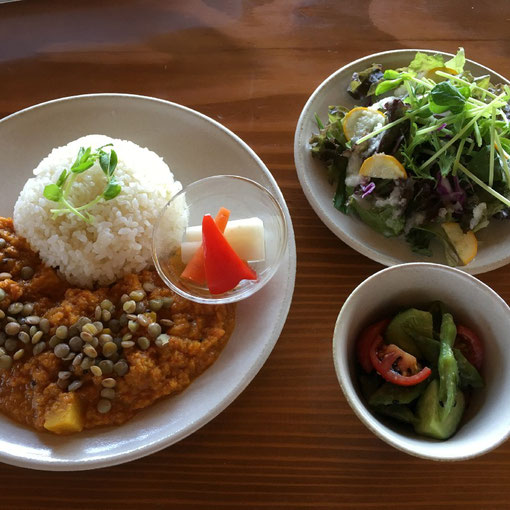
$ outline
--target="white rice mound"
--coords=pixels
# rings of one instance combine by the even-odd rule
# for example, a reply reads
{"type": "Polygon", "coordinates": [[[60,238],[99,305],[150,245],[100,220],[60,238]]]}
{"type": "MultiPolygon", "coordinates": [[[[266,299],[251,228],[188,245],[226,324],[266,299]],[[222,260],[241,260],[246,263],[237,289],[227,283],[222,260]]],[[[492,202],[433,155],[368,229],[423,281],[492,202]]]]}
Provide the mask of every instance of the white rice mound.
{"type": "MultiPolygon", "coordinates": [[[[141,271],[152,264],[151,249],[153,228],[162,208],[182,187],[179,181],[175,180],[167,164],[157,154],[130,141],[114,139],[104,135],[88,135],[53,150],[34,170],[35,177],[27,181],[15,205],[13,217],[16,232],[27,239],[33,250],[38,252],[43,261],[48,265],[58,269],[71,284],[83,287],[91,287],[96,284],[107,285],[129,273],[141,271]],[[104,150],[114,149],[118,157],[118,163],[114,175],[121,187],[120,195],[109,201],[102,200],[88,210],[95,218],[94,224],[88,224],[72,213],[65,213],[54,218],[50,211],[59,205],[45,198],[43,192],[46,185],[56,182],[62,171],[71,167],[77,156],[80,147],[92,147],[93,152],[107,143],[113,143],[104,150]]],[[[106,178],[98,163],[77,177],[67,198],[75,207],[88,203],[104,190],[106,178]]],[[[178,201],[172,214],[170,224],[165,225],[169,245],[180,243],[187,221],[184,201],[178,201]]]]}

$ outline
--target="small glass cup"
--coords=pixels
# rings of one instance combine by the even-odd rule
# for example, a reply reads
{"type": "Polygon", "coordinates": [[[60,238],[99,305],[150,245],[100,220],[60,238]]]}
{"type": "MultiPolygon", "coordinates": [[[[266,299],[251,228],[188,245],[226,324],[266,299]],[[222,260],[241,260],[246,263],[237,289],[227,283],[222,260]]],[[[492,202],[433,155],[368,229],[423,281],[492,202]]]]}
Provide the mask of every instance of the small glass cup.
{"type": "Polygon", "coordinates": [[[208,304],[220,304],[236,302],[250,296],[262,288],[275,273],[281,261],[287,245],[287,224],[285,215],[278,201],[266,188],[254,181],[244,177],[232,175],[220,175],[202,179],[187,186],[172,198],[162,210],[153,231],[152,254],[155,266],[160,276],[167,286],[180,295],[192,301],[208,304]],[[211,294],[208,288],[180,277],[185,265],[181,259],[181,244],[184,240],[187,227],[201,225],[205,213],[214,217],[221,206],[230,210],[229,221],[257,217],[262,220],[264,227],[265,260],[249,262],[249,266],[257,272],[257,280],[243,280],[233,289],[221,294],[211,294]]]}

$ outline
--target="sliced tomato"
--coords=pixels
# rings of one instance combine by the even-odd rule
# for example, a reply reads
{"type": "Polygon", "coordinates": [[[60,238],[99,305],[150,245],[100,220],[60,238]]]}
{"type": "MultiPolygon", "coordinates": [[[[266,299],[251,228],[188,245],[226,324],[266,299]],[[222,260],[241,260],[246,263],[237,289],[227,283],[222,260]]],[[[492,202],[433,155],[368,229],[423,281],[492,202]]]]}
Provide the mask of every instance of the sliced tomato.
{"type": "Polygon", "coordinates": [[[414,356],[404,351],[394,344],[385,344],[382,336],[378,335],[374,339],[370,348],[370,359],[375,370],[387,381],[394,384],[402,386],[410,386],[415,385],[423,381],[429,377],[432,370],[428,367],[421,368],[414,356]]]}
{"type": "Polygon", "coordinates": [[[479,371],[481,370],[484,356],[484,349],[483,344],[479,336],[470,329],[461,325],[457,325],[457,335],[454,346],[459,349],[469,362],[479,371]]]}
{"type": "Polygon", "coordinates": [[[369,326],[363,330],[357,342],[356,347],[357,357],[361,366],[366,373],[370,373],[374,370],[370,357],[370,349],[373,342],[376,337],[383,334],[391,320],[392,319],[385,319],[369,326]]]}

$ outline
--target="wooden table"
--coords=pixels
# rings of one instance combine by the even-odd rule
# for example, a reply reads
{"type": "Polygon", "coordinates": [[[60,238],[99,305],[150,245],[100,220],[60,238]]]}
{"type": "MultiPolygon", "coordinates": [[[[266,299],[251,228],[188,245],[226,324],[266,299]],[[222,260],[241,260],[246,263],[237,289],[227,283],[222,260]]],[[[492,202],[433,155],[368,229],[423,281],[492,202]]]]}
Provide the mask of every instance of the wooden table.
{"type": "MultiPolygon", "coordinates": [[[[349,293],[365,278],[382,268],[342,243],[319,220],[304,197],[297,178],[293,160],[293,135],[298,116],[308,96],[325,77],[351,60],[378,51],[402,48],[431,48],[453,52],[462,44],[469,57],[510,76],[510,9],[506,1],[380,0],[367,1],[315,0],[121,0],[76,2],[39,0],[0,4],[0,116],[52,98],[90,92],[125,92],[159,97],[189,106],[223,123],[247,142],[264,161],[280,185],[293,217],[298,253],[298,268],[294,298],[285,328],[269,360],[244,393],[223,413],[189,438],[152,456],[118,467],[79,473],[36,472],[0,464],[0,505],[2,509],[57,508],[139,509],[144,508],[366,508],[510,508],[510,443],[478,459],[451,465],[424,461],[400,453],[373,436],[356,417],[341,393],[333,368],[331,341],[336,315],[349,293]]],[[[510,301],[510,269],[504,268],[479,277],[510,301]]]]}

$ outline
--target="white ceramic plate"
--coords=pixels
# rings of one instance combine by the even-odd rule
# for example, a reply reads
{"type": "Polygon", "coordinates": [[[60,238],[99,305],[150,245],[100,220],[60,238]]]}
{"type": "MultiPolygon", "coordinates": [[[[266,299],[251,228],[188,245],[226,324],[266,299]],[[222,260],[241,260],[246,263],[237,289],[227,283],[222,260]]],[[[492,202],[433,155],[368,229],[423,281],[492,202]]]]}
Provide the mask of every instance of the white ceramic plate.
{"type": "Polygon", "coordinates": [[[163,157],[183,185],[204,177],[219,174],[236,174],[255,180],[268,188],[279,200],[285,212],[289,226],[288,247],[282,264],[274,277],[260,292],[238,305],[235,331],[217,361],[182,393],[172,398],[165,398],[148,408],[120,427],[104,427],[65,437],[35,432],[12,421],[0,414],[0,461],[18,466],[48,470],[85,470],[123,463],[155,452],[184,438],[211,420],[237,397],[257,373],[273,349],[285,322],[293,293],[296,263],[295,242],[289,213],[280,190],[267,168],[254,152],[238,137],[215,121],[195,111],[166,101],[140,96],[113,94],[96,94],[60,99],[26,109],[0,121],[0,168],[3,190],[0,206],[0,216],[11,216],[16,197],[35,166],[54,147],[63,145],[85,134],[99,133],[133,141],[143,147],[148,147],[163,157]]]}
{"type": "MultiPolygon", "coordinates": [[[[363,70],[374,63],[380,63],[385,68],[396,68],[408,65],[417,51],[433,54],[442,54],[450,58],[451,54],[429,50],[408,49],[389,51],[370,55],[355,61],[340,69],[327,78],[315,91],[308,100],[299,118],[295,134],[294,149],[295,162],[298,176],[306,197],[317,214],[330,230],[349,246],[366,256],[380,263],[388,266],[406,262],[414,262],[419,261],[445,263],[441,249],[437,249],[434,257],[423,257],[412,252],[409,246],[404,240],[387,238],[379,234],[356,218],[344,214],[335,209],[332,202],[335,189],[328,183],[324,165],[311,157],[309,140],[312,134],[318,132],[314,116],[316,112],[325,124],[329,105],[341,105],[351,108],[359,104],[346,91],[351,79],[353,72],[363,70]]],[[[477,233],[479,248],[477,256],[469,265],[458,268],[472,274],[477,274],[501,267],[510,261],[510,223],[503,221],[493,221],[489,227],[477,233]]],[[[510,84],[504,77],[486,67],[468,60],[465,68],[472,71],[475,76],[490,74],[493,82],[510,84]]]]}

